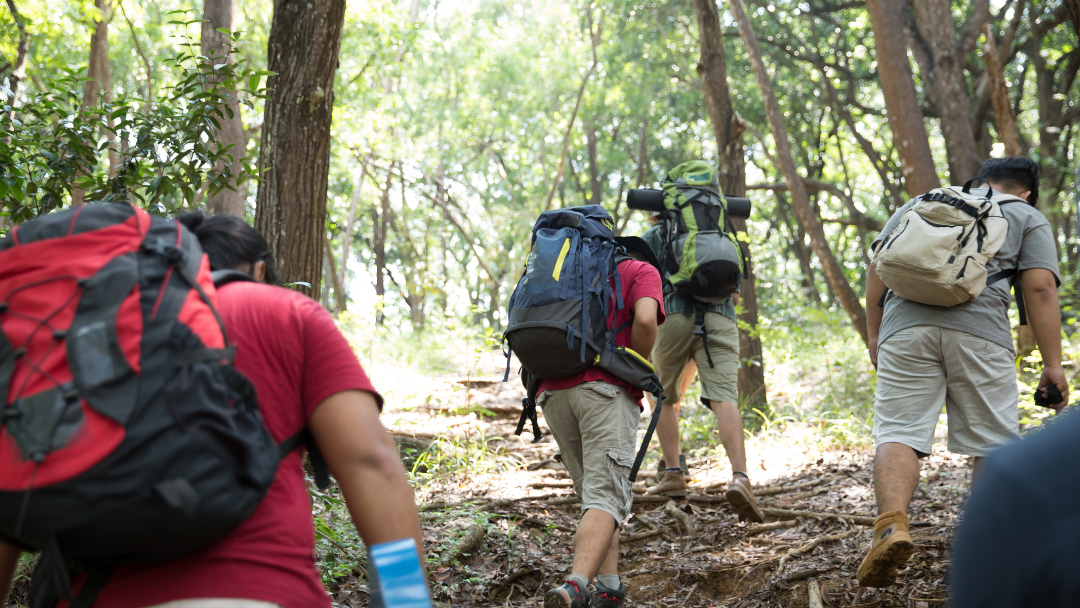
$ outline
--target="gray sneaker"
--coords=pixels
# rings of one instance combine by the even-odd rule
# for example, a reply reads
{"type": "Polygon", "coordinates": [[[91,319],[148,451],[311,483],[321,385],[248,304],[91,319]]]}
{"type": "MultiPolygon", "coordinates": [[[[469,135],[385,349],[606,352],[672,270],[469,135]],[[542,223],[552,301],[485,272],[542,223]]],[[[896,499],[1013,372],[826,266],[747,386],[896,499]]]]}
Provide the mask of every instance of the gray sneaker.
{"type": "Polygon", "coordinates": [[[599,583],[596,583],[592,601],[591,608],[620,608],[624,603],[628,590],[626,583],[620,583],[619,589],[615,590],[606,587],[599,583]]]}

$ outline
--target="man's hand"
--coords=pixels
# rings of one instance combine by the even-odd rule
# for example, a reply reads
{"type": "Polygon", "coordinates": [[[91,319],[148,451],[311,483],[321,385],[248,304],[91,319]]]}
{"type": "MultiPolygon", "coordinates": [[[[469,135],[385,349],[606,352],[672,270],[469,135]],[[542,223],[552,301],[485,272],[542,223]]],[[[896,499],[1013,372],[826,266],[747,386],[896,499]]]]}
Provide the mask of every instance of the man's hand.
{"type": "Polygon", "coordinates": [[[1049,270],[1041,268],[1034,268],[1021,271],[1020,276],[1021,287],[1027,311],[1027,319],[1033,333],[1045,366],[1037,389],[1041,396],[1046,396],[1041,392],[1044,387],[1055,383],[1064,398],[1059,404],[1050,404],[1054,409],[1061,410],[1068,402],[1068,387],[1062,367],[1061,330],[1061,315],[1057,293],[1057,281],[1055,275],[1049,270]]]}
{"type": "Polygon", "coordinates": [[[1043,391],[1045,386],[1056,385],[1062,396],[1062,400],[1057,403],[1050,404],[1051,408],[1060,411],[1069,403],[1069,393],[1068,384],[1063,371],[1062,367],[1045,367],[1043,371],[1036,391],[1042,396],[1046,396],[1043,391]]]}
{"type": "Polygon", "coordinates": [[[878,336],[883,316],[883,308],[877,304],[885,292],[886,287],[877,274],[874,265],[869,265],[865,297],[868,339],[867,344],[870,358],[876,370],[878,363],[878,336]]]}

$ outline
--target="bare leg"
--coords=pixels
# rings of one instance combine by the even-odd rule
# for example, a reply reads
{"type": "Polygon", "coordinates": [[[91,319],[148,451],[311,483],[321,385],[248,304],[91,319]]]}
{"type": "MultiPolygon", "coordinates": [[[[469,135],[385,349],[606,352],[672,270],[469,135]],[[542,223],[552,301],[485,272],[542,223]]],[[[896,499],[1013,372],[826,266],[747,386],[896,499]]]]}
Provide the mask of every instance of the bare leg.
{"type": "Polygon", "coordinates": [[[597,509],[588,509],[579,522],[576,533],[572,572],[581,574],[591,581],[596,575],[603,564],[607,568],[613,537],[616,544],[614,559],[616,563],[618,558],[617,539],[618,532],[615,519],[610,513],[597,509]]]}
{"type": "Polygon", "coordinates": [[[907,445],[890,442],[878,446],[874,460],[874,488],[879,514],[895,511],[907,512],[911,498],[919,482],[920,465],[916,452],[907,445]]]}
{"type": "Polygon", "coordinates": [[[985,462],[985,457],[975,457],[973,461],[972,469],[972,473],[971,484],[974,484],[975,480],[979,477],[980,473],[985,462]]]}
{"type": "Polygon", "coordinates": [[[598,574],[603,575],[614,575],[618,574],[619,542],[619,531],[617,528],[613,533],[607,553],[599,568],[598,574]]]}
{"type": "Polygon", "coordinates": [[[679,403],[675,403],[669,406],[665,403],[660,413],[660,417],[657,424],[656,433],[660,443],[662,455],[668,466],[678,466],[679,454],[681,454],[679,421],[679,403]]]}
{"type": "MultiPolygon", "coordinates": [[[[679,423],[679,408],[681,400],[670,404],[665,403],[657,425],[656,434],[661,446],[661,453],[668,466],[678,466],[679,458],[681,452],[679,423]]],[[[695,361],[691,360],[686,364],[679,381],[679,396],[685,395],[687,389],[695,376],[697,370],[695,361]]]]}
{"type": "Polygon", "coordinates": [[[745,438],[742,419],[737,406],[734,402],[725,401],[721,402],[710,401],[710,406],[717,419],[720,437],[733,471],[746,471],[745,438]]]}

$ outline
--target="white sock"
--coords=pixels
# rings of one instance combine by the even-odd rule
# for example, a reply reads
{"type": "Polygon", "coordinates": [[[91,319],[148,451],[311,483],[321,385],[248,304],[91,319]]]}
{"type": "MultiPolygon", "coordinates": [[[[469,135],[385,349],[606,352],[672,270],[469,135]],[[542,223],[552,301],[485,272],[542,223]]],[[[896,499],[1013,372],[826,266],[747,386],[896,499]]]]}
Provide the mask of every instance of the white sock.
{"type": "Polygon", "coordinates": [[[571,580],[577,583],[582,591],[586,590],[588,586],[588,579],[583,575],[579,573],[572,573],[567,580],[571,580]]]}
{"type": "Polygon", "coordinates": [[[599,584],[609,589],[617,591],[621,587],[620,576],[616,574],[608,575],[601,574],[596,577],[599,584]]]}

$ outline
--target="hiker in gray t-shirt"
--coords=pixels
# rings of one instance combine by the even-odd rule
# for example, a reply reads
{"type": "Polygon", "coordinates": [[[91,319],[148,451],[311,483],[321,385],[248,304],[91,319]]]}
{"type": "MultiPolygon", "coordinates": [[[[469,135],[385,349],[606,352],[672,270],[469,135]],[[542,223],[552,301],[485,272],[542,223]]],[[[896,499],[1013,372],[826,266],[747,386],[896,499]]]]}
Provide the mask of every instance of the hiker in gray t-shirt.
{"type": "MultiPolygon", "coordinates": [[[[893,584],[898,570],[914,552],[914,545],[908,532],[907,508],[919,481],[920,459],[931,453],[936,423],[944,403],[948,420],[948,450],[974,457],[975,474],[989,451],[1018,437],[1018,394],[1014,351],[1008,312],[1012,300],[1007,279],[993,282],[974,300],[953,306],[932,306],[904,299],[889,291],[871,264],[867,282],[866,299],[870,358],[878,370],[874,425],[875,444],[874,485],[879,514],[870,550],[856,574],[863,587],[883,587],[893,584]],[[885,294],[884,307],[877,305],[885,294]]],[[[1057,288],[1060,282],[1053,231],[1044,216],[1034,207],[1038,193],[1038,166],[1026,157],[987,160],[981,177],[996,194],[1009,194],[1023,200],[998,204],[1009,225],[1003,245],[986,265],[987,275],[1013,270],[1018,274],[1028,319],[1043,358],[1044,368],[1037,390],[1045,397],[1044,388],[1055,384],[1063,398],[1052,407],[1059,409],[1068,403],[1068,388],[1061,365],[1060,322],[1057,288]]],[[[903,216],[916,202],[910,201],[894,214],[872,246],[876,248],[897,229],[903,216]]],[[[972,193],[987,194],[985,187],[972,193]]]]}

